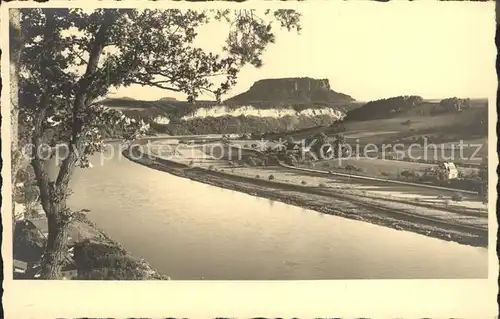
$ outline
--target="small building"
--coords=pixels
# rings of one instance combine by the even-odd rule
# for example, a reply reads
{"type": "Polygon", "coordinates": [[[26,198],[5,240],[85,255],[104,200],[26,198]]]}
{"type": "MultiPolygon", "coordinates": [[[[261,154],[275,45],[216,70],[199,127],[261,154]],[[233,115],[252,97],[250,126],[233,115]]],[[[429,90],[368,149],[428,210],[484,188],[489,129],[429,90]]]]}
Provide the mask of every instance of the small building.
{"type": "Polygon", "coordinates": [[[64,266],[61,272],[62,276],[62,279],[67,280],[72,280],[77,278],[78,276],[78,271],[75,265],[73,264],[66,264],[68,265],[64,266]]]}
{"type": "Polygon", "coordinates": [[[439,165],[439,169],[440,169],[444,170],[447,174],[447,179],[454,179],[458,178],[458,170],[453,162],[444,162],[439,165]]]}
{"type": "Polygon", "coordinates": [[[14,271],[15,273],[19,273],[23,274],[26,273],[26,272],[28,268],[28,263],[26,262],[15,259],[13,261],[13,265],[14,271]]]}

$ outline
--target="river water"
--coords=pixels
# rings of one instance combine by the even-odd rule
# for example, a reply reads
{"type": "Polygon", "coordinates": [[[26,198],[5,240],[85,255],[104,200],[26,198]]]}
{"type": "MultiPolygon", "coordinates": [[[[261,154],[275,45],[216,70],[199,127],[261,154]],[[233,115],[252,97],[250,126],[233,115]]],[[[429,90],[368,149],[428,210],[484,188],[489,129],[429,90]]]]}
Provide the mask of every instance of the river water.
{"type": "Polygon", "coordinates": [[[72,180],[73,194],[70,199],[70,207],[77,209],[90,209],[89,218],[138,258],[144,258],[156,269],[175,280],[204,279],[228,280],[355,279],[382,278],[386,279],[423,278],[487,278],[487,249],[466,246],[357,221],[321,214],[317,212],[199,183],[147,168],[123,158],[116,147],[102,155],[92,156],[91,161],[94,167],[90,169],[77,169],[72,180]]]}

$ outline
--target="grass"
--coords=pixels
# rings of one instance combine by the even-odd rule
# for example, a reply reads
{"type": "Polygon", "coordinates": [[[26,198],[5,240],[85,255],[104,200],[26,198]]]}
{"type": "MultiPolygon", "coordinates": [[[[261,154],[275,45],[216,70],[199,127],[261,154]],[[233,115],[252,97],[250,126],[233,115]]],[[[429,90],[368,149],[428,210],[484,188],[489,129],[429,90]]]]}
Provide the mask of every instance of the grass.
{"type": "MultiPolygon", "coordinates": [[[[425,169],[436,166],[437,165],[430,164],[410,162],[390,160],[359,158],[360,159],[353,158],[351,159],[342,159],[339,165],[339,159],[336,159],[322,162],[322,167],[328,167],[332,169],[341,170],[343,166],[345,171],[348,167],[351,172],[363,173],[361,174],[376,177],[400,176],[402,172],[406,171],[422,173],[425,169]]],[[[468,174],[479,171],[476,168],[462,168],[465,174],[468,174]]]]}
{"type": "MultiPolygon", "coordinates": [[[[393,118],[378,119],[365,121],[346,121],[341,124],[344,129],[343,135],[347,138],[347,143],[353,143],[363,145],[370,143],[378,144],[386,142],[393,143],[401,138],[425,136],[436,138],[440,140],[438,143],[450,142],[456,142],[462,139],[466,143],[482,143],[486,142],[487,133],[487,118],[479,125],[483,126],[484,130],[475,131],[478,127],[478,119],[481,119],[484,115],[484,111],[487,106],[486,101],[474,101],[474,106],[459,113],[452,113],[438,114],[430,116],[415,115],[410,112],[393,118]]],[[[328,127],[317,127],[301,132],[293,132],[288,135],[298,139],[302,139],[323,132],[329,135],[334,135],[329,133],[332,129],[328,127]]],[[[479,153],[484,156],[487,154],[487,146],[479,153]]]]}

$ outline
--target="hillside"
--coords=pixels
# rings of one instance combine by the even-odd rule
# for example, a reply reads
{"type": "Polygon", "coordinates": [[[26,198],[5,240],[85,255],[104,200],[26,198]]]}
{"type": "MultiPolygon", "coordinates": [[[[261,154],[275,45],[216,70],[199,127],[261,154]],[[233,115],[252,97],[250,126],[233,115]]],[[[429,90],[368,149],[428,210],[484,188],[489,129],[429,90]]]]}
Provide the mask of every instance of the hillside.
{"type": "Polygon", "coordinates": [[[261,104],[268,105],[288,104],[293,106],[302,104],[328,106],[340,106],[355,101],[351,96],[331,90],[328,79],[314,79],[306,77],[304,78],[292,78],[270,79],[265,79],[255,82],[249,90],[233,97],[225,101],[226,104],[250,105],[257,105],[261,104]]]}
{"type": "MultiPolygon", "coordinates": [[[[420,97],[401,96],[369,102],[360,107],[348,111],[346,116],[341,122],[333,124],[329,127],[325,126],[278,135],[282,137],[290,136],[298,139],[322,133],[333,135],[341,131],[348,141],[357,142],[361,144],[400,143],[408,144],[413,143],[423,137],[434,143],[458,142],[462,140],[466,143],[487,143],[488,127],[488,101],[484,99],[465,99],[449,98],[441,100],[426,100],[420,97]]],[[[481,152],[487,152],[486,146],[481,152]]]]}
{"type": "Polygon", "coordinates": [[[283,132],[304,129],[317,126],[328,126],[342,118],[347,111],[356,107],[353,97],[331,90],[328,80],[323,79],[319,80],[308,78],[289,78],[287,79],[267,79],[258,81],[246,92],[229,99],[220,104],[214,101],[198,101],[194,104],[169,98],[165,98],[155,101],[143,101],[124,98],[105,99],[101,103],[107,106],[119,109],[129,116],[146,120],[156,132],[177,135],[194,134],[283,132]]]}
{"type": "Polygon", "coordinates": [[[479,99],[472,100],[470,99],[462,99],[454,97],[440,100],[425,100],[419,96],[399,96],[371,101],[356,109],[347,112],[346,117],[346,121],[362,121],[397,117],[420,116],[434,116],[442,114],[456,114],[464,110],[472,108],[480,108],[487,107],[487,100],[479,99]]]}

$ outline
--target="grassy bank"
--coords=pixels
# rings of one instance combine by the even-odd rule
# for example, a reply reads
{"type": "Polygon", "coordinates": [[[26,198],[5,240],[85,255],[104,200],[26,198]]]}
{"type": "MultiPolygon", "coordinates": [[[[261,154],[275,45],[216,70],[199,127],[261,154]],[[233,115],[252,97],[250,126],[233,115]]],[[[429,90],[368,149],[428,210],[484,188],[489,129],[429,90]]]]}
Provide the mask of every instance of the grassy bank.
{"type": "MultiPolygon", "coordinates": [[[[131,160],[154,169],[196,181],[253,195],[274,200],[324,213],[367,222],[396,229],[410,231],[428,236],[475,246],[487,246],[487,227],[483,228],[478,232],[466,230],[468,224],[452,223],[454,216],[452,212],[441,213],[442,221],[422,217],[415,213],[415,205],[392,203],[389,199],[382,203],[368,197],[362,199],[357,195],[348,191],[327,189],[317,184],[313,185],[296,184],[271,180],[269,174],[249,177],[224,172],[222,169],[212,170],[171,161],[145,154],[138,154],[138,148],[124,151],[123,155],[131,160]]],[[[419,211],[422,215],[431,210],[422,206],[419,211]]],[[[478,216],[481,220],[485,216],[478,216]]]]}

